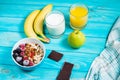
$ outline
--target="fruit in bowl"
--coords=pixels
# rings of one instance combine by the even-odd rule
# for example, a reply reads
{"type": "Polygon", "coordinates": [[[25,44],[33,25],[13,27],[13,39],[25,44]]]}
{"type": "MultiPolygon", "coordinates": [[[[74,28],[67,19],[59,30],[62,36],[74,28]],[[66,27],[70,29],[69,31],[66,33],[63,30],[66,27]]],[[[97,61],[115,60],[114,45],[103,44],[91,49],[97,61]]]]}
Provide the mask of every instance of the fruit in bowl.
{"type": "Polygon", "coordinates": [[[80,31],[78,30],[74,30],[73,32],[69,34],[68,39],[68,44],[73,48],[78,48],[82,46],[85,42],[86,39],[84,34],[80,31]]]}
{"type": "Polygon", "coordinates": [[[38,40],[33,38],[27,38],[23,39],[17,42],[14,46],[12,50],[12,58],[15,63],[20,67],[25,70],[31,70],[39,64],[41,63],[44,58],[45,54],[45,48],[41,41],[38,40]]]}

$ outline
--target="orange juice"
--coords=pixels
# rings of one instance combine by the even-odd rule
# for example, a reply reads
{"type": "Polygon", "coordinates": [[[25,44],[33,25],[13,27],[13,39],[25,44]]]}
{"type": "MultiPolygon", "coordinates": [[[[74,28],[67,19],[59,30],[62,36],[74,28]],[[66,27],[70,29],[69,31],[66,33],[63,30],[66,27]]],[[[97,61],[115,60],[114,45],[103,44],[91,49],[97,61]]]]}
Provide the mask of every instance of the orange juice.
{"type": "Polygon", "coordinates": [[[73,6],[70,10],[70,24],[73,29],[81,29],[86,25],[88,17],[88,9],[86,7],[82,6],[73,6]]]}

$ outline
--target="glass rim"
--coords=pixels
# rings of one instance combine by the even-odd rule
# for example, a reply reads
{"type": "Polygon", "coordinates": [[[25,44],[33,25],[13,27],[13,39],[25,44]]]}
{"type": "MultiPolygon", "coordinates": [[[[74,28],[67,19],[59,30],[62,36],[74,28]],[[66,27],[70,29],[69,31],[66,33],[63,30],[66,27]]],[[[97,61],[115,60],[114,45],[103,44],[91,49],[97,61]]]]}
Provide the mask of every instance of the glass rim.
{"type": "Polygon", "coordinates": [[[70,10],[70,15],[74,17],[82,18],[88,16],[89,10],[89,8],[84,4],[80,3],[78,4],[79,3],[71,5],[70,10]],[[77,6],[83,6],[86,10],[87,8],[87,14],[83,16],[82,16],[78,17],[80,16],[75,16],[71,14],[71,9],[72,9],[77,6]]]}
{"type": "Polygon", "coordinates": [[[65,20],[63,13],[57,10],[54,10],[50,12],[45,16],[45,23],[52,26],[56,26],[62,24],[60,23],[64,22],[64,18],[65,20]],[[63,16],[63,18],[59,24],[53,25],[48,23],[47,20],[46,20],[49,15],[51,15],[52,14],[59,14],[63,16]]]}

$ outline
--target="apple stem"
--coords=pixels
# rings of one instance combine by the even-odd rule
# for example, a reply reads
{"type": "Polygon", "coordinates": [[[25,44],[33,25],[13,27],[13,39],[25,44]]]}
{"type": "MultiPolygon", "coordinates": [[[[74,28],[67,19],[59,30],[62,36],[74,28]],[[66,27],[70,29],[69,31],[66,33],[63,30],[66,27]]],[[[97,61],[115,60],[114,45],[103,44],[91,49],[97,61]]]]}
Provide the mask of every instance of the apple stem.
{"type": "Polygon", "coordinates": [[[79,30],[75,30],[75,34],[78,34],[79,32],[79,30]]]}

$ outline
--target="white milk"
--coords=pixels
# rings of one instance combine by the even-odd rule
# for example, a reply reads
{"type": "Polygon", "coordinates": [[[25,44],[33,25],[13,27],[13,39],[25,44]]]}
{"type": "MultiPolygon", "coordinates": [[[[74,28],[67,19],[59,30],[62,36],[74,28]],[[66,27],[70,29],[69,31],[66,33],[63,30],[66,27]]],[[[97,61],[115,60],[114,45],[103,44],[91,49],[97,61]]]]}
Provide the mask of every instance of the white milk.
{"type": "Polygon", "coordinates": [[[57,38],[64,33],[65,29],[65,21],[64,17],[62,13],[58,11],[53,11],[47,15],[45,21],[46,21],[46,25],[49,33],[50,33],[51,37],[56,38],[57,38]]]}

